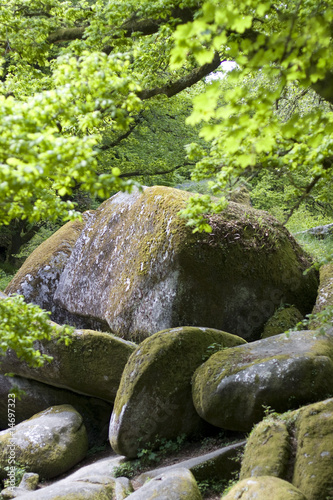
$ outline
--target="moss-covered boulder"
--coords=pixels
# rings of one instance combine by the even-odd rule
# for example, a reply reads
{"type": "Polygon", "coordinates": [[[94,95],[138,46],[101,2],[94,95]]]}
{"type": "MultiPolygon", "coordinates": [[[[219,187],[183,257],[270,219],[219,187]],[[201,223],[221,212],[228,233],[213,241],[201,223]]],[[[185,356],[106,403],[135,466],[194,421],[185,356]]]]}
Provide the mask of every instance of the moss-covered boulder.
{"type": "Polygon", "coordinates": [[[300,491],[288,482],[278,478],[270,476],[259,476],[261,477],[256,477],[245,479],[235,484],[227,494],[222,496],[222,500],[236,500],[240,499],[245,500],[265,500],[269,499],[274,500],[308,500],[308,498],[300,491]]]}
{"type": "Polygon", "coordinates": [[[264,327],[263,334],[262,332],[261,338],[266,338],[286,332],[290,329],[296,326],[298,322],[302,321],[303,317],[299,310],[294,306],[290,306],[283,308],[279,308],[274,314],[267,322],[264,327]]]}
{"type": "Polygon", "coordinates": [[[264,325],[281,301],[295,304],[303,314],[311,312],[317,292],[317,279],[315,270],[303,275],[310,264],[309,259],[284,227],[268,214],[244,205],[231,202],[223,213],[208,218],[213,230],[210,234],[193,233],[178,213],[185,205],[192,193],[156,185],[131,194],[119,193],[105,202],[93,213],[89,213],[86,224],[68,253],[60,268],[49,262],[59,255],[63,244],[61,234],[44,243],[48,259],[46,264],[37,265],[38,255],[43,253],[41,248],[30,258],[8,288],[8,292],[21,292],[28,300],[39,304],[52,311],[54,320],[61,324],[64,318],[80,328],[95,328],[92,324],[97,322],[123,338],[141,340],[163,329],[186,325],[205,326],[231,332],[246,339],[258,339],[264,325]],[[46,271],[55,275],[48,286],[48,279],[43,279],[46,271]]]}
{"type": "Polygon", "coordinates": [[[50,340],[43,340],[35,342],[35,348],[44,354],[51,356],[53,360],[38,368],[33,368],[18,358],[13,351],[8,351],[5,357],[1,359],[0,368],[0,373],[8,372],[55,386],[65,388],[83,394],[100,398],[113,403],[117,392],[123,370],[129,357],[135,349],[136,345],[111,334],[87,330],[75,330],[71,336],[68,346],[56,337],[50,340]]]}
{"type": "Polygon", "coordinates": [[[333,497],[333,399],[329,399],[302,408],[294,411],[279,415],[275,414],[265,419],[253,429],[246,445],[241,467],[240,479],[254,476],[269,475],[278,477],[289,481],[303,493],[308,500],[328,499],[333,497]]]}
{"type": "Polygon", "coordinates": [[[30,380],[20,377],[7,377],[0,374],[0,430],[5,430],[8,426],[8,394],[12,393],[16,387],[21,391],[21,398],[15,408],[15,422],[17,424],[52,406],[66,405],[70,405],[74,407],[82,417],[88,435],[89,447],[98,446],[105,444],[108,438],[108,429],[113,405],[99,398],[95,398],[83,395],[64,389],[58,388],[29,379],[30,380]]]}
{"type": "Polygon", "coordinates": [[[0,478],[6,478],[7,474],[6,468],[12,459],[23,466],[29,471],[37,473],[43,478],[52,478],[68,470],[84,458],[88,449],[88,440],[86,430],[82,418],[74,408],[69,405],[52,407],[17,425],[0,433],[0,478]]]}
{"type": "MultiPolygon", "coordinates": [[[[333,398],[301,409],[296,415],[295,436],[297,447],[292,483],[304,493],[309,500],[328,499],[333,498],[333,398]]],[[[333,381],[331,378],[331,383],[333,386],[333,381]]]]}
{"type": "MultiPolygon", "coordinates": [[[[333,264],[332,262],[322,266],[320,269],[320,281],[316,303],[313,309],[313,314],[324,313],[327,308],[333,308],[333,264]]],[[[320,328],[327,318],[324,317],[320,318],[314,318],[310,323],[310,328],[320,328]]],[[[332,316],[329,320],[332,327],[332,316]]],[[[325,328],[329,325],[325,324],[325,328]]]]}
{"type": "Polygon", "coordinates": [[[155,499],[182,500],[202,500],[201,494],[195,479],[191,472],[185,468],[178,468],[159,475],[148,482],[136,491],[127,497],[128,500],[151,500],[155,499]]]}
{"type": "Polygon", "coordinates": [[[245,447],[241,466],[240,479],[256,476],[272,476],[282,478],[286,478],[288,470],[289,461],[291,454],[291,441],[286,422],[276,419],[266,419],[256,425],[251,433],[245,447]]]}
{"type": "Polygon", "coordinates": [[[183,433],[191,434],[203,428],[204,423],[194,409],[191,393],[191,378],[195,370],[209,355],[212,348],[220,348],[233,346],[245,343],[243,339],[227,333],[205,328],[185,327],[180,327],[156,333],[142,342],[135,352],[131,355],[124,371],[116,398],[111,419],[109,436],[111,445],[116,452],[131,458],[136,456],[139,448],[145,448],[149,442],[152,447],[157,435],[161,438],[173,439],[183,433]]]}
{"type": "Polygon", "coordinates": [[[193,378],[193,401],[198,414],[208,422],[216,426],[232,430],[247,431],[251,430],[252,426],[263,418],[265,405],[277,411],[282,412],[312,402],[327,398],[332,393],[333,369],[333,334],[320,335],[318,331],[300,331],[288,336],[283,334],[219,352],[210,357],[208,361],[198,368],[193,378]]]}

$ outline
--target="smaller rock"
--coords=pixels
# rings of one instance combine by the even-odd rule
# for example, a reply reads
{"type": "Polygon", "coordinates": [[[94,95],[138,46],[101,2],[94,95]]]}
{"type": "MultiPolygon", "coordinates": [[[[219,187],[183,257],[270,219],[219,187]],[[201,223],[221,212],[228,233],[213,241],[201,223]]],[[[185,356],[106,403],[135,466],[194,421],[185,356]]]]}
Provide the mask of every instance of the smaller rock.
{"type": "Polygon", "coordinates": [[[114,470],[122,462],[124,457],[112,457],[100,460],[90,465],[83,467],[74,473],[63,479],[48,486],[25,495],[24,500],[67,500],[71,499],[76,500],[123,500],[128,493],[132,491],[132,485],[124,478],[116,478],[112,475],[114,470]]]}
{"type": "Polygon", "coordinates": [[[279,420],[264,419],[253,430],[246,444],[241,467],[240,478],[241,480],[248,477],[269,476],[284,478],[287,470],[290,453],[290,439],[286,423],[279,420]]]}
{"type": "Polygon", "coordinates": [[[129,500],[151,500],[155,499],[182,500],[202,500],[201,494],[195,479],[191,472],[187,469],[183,468],[178,468],[157,476],[143,485],[143,486],[126,498],[129,500]]]}
{"type": "Polygon", "coordinates": [[[333,235],[333,223],[325,225],[323,225],[314,227],[300,232],[295,234],[309,234],[319,239],[323,239],[332,235],[333,235]]]}
{"type": "Polygon", "coordinates": [[[64,473],[84,458],[88,449],[88,438],[81,416],[70,404],[50,408],[21,423],[10,429],[0,432],[0,476],[3,480],[9,473],[6,469],[7,465],[17,462],[29,471],[37,472],[42,478],[51,478],[64,473]]]}
{"type": "Polygon", "coordinates": [[[304,493],[309,500],[328,499],[333,498],[333,399],[329,399],[300,409],[299,411],[295,412],[296,422],[296,431],[295,435],[297,443],[297,449],[292,483],[304,493]]]}
{"type": "Polygon", "coordinates": [[[235,484],[227,494],[222,496],[222,500],[236,500],[241,498],[243,500],[268,500],[266,499],[275,500],[307,500],[303,493],[289,483],[281,479],[270,476],[262,476],[258,477],[254,477],[243,480],[235,484]]]}
{"type": "Polygon", "coordinates": [[[32,490],[30,491],[36,490],[39,480],[39,475],[35,473],[25,473],[22,478],[21,483],[20,481],[19,487],[24,489],[27,490],[32,490]]]}
{"type": "MultiPolygon", "coordinates": [[[[314,307],[312,312],[313,314],[322,313],[328,307],[333,307],[333,263],[331,262],[320,267],[320,281],[316,303],[314,307]]],[[[315,318],[310,321],[309,328],[321,328],[323,325],[326,328],[332,325],[332,317],[330,318],[315,318]],[[324,319],[330,321],[330,323],[324,323],[324,319]]]]}
{"type": "Polygon", "coordinates": [[[39,480],[39,475],[35,473],[25,473],[23,476],[21,481],[18,487],[8,487],[1,491],[2,499],[7,500],[5,499],[10,499],[18,497],[26,494],[37,489],[38,484],[39,480]]]}
{"type": "Polygon", "coordinates": [[[8,425],[8,394],[13,392],[14,386],[23,392],[20,400],[15,409],[15,421],[16,425],[21,422],[48,408],[65,404],[70,405],[81,415],[88,434],[89,447],[100,446],[107,443],[109,422],[112,410],[112,404],[98,398],[94,398],[51,386],[34,380],[17,377],[7,377],[0,374],[0,430],[5,430],[8,425]]]}
{"type": "Polygon", "coordinates": [[[300,311],[294,306],[290,306],[285,308],[277,310],[274,314],[267,322],[264,327],[264,330],[260,338],[266,338],[286,332],[290,329],[295,327],[298,322],[302,321],[303,317],[300,311]]]}

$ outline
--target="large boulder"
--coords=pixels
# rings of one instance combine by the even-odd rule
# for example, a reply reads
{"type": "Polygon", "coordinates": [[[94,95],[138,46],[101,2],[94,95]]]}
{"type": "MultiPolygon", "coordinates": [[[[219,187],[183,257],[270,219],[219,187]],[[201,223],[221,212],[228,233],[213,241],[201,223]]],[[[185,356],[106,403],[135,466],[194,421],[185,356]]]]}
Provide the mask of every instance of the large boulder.
{"type": "Polygon", "coordinates": [[[136,348],[135,344],[116,337],[112,334],[87,330],[75,330],[72,334],[68,345],[64,342],[59,342],[59,338],[56,336],[50,340],[44,340],[36,341],[34,347],[44,354],[51,356],[53,360],[37,368],[33,368],[17,357],[13,351],[7,351],[7,355],[0,359],[0,373],[10,372],[23,377],[29,378],[58,387],[65,388],[78,393],[100,398],[113,404],[123,371],[129,357],[136,348]]]}
{"type": "Polygon", "coordinates": [[[262,476],[258,477],[255,477],[244,479],[233,486],[227,494],[223,495],[222,500],[236,500],[240,499],[245,500],[267,500],[268,498],[272,500],[308,500],[308,497],[288,482],[278,478],[270,476],[262,476]]]}
{"type": "Polygon", "coordinates": [[[333,497],[333,399],[328,399],[282,415],[273,415],[264,420],[254,428],[246,445],[241,467],[240,479],[256,476],[274,476],[288,480],[304,494],[308,500],[328,499],[333,497]]]}
{"type": "Polygon", "coordinates": [[[327,398],[332,393],[333,383],[333,333],[322,335],[315,331],[300,331],[288,335],[282,334],[241,346],[218,352],[210,357],[208,361],[198,368],[193,378],[193,401],[199,415],[213,425],[230,430],[247,431],[251,430],[252,426],[263,418],[266,405],[279,412],[295,408],[301,405],[327,398]]]}
{"type": "MultiPolygon", "coordinates": [[[[311,262],[285,228],[267,213],[242,205],[231,202],[224,212],[208,218],[213,231],[209,234],[193,234],[192,230],[179,215],[179,211],[185,207],[191,193],[156,185],[131,194],[119,193],[105,202],[93,213],[89,213],[86,224],[76,241],[70,256],[66,255],[66,261],[60,277],[58,271],[50,289],[49,282],[34,265],[36,256],[28,258],[24,267],[7,288],[7,293],[21,292],[30,300],[51,309],[55,321],[62,322],[66,310],[72,323],[91,328],[91,323],[97,321],[118,335],[131,339],[142,339],[161,330],[182,325],[205,326],[231,332],[246,339],[257,339],[265,323],[282,301],[296,305],[303,314],[311,311],[316,297],[317,285],[316,271],[303,274],[311,262]],[[33,287],[38,288],[39,293],[32,291],[33,287]],[[47,302],[42,298],[48,296],[47,302]]],[[[53,255],[57,255],[62,242],[53,235],[53,255]]],[[[48,265],[51,273],[53,264],[48,265]]]]}
{"type": "Polygon", "coordinates": [[[174,439],[182,433],[191,434],[203,429],[204,423],[196,412],[192,402],[191,387],[191,378],[195,370],[209,354],[210,348],[217,345],[221,348],[233,346],[245,343],[243,339],[227,333],[205,328],[185,327],[180,327],[156,333],[142,342],[135,352],[131,355],[124,371],[116,398],[110,424],[109,438],[112,447],[117,453],[122,454],[130,458],[135,457],[139,448],[144,448],[148,445],[153,447],[157,435],[161,438],[174,439]]]}
{"type": "Polygon", "coordinates": [[[20,391],[20,400],[15,409],[15,422],[17,424],[52,406],[66,405],[70,405],[74,407],[82,417],[88,435],[89,447],[100,446],[106,444],[108,437],[108,429],[113,405],[100,399],[78,394],[68,390],[58,388],[32,380],[19,377],[7,377],[0,374],[0,430],[5,430],[8,426],[8,394],[12,394],[16,388],[20,391]]]}
{"type": "Polygon", "coordinates": [[[19,424],[4,431],[0,432],[0,477],[4,479],[7,475],[6,467],[13,461],[19,463],[28,470],[38,473],[43,479],[52,478],[65,472],[83,459],[88,451],[88,439],[82,418],[74,408],[69,405],[63,405],[52,407],[19,424]]]}

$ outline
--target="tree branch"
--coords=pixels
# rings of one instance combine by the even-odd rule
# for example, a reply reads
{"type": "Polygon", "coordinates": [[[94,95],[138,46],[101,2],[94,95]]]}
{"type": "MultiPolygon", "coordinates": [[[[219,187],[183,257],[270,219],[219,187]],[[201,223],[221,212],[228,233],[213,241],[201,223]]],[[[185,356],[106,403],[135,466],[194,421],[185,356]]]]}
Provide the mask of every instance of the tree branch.
{"type": "MultiPolygon", "coordinates": [[[[122,31],[125,37],[131,37],[133,33],[138,32],[143,36],[150,35],[156,33],[162,24],[167,24],[171,19],[175,19],[175,25],[191,21],[193,20],[193,13],[192,9],[186,8],[182,9],[176,6],[172,11],[170,16],[162,16],[158,18],[139,19],[135,14],[118,27],[114,27],[110,26],[110,30],[114,30],[116,32],[110,37],[116,39],[120,36],[117,32],[122,31]]],[[[57,30],[50,34],[48,38],[48,42],[51,43],[68,42],[77,39],[82,39],[87,26],[82,27],[74,28],[66,28],[57,30]]]]}
{"type": "Polygon", "coordinates": [[[137,126],[143,119],[142,113],[139,113],[137,117],[135,118],[133,123],[130,125],[128,130],[119,136],[113,141],[106,144],[101,145],[96,148],[97,150],[104,151],[112,148],[118,145],[132,133],[137,126]]]}
{"type": "Polygon", "coordinates": [[[141,176],[152,176],[168,174],[188,165],[192,166],[196,164],[193,162],[185,162],[185,163],[172,168],[172,169],[162,171],[154,172],[144,172],[134,171],[136,172],[123,173],[119,175],[119,178],[140,177],[141,176]]]}
{"type": "Polygon", "coordinates": [[[212,62],[196,68],[186,75],[173,82],[169,82],[165,85],[161,87],[156,87],[152,89],[147,89],[140,91],[137,95],[141,100],[145,100],[150,98],[154,96],[163,94],[170,98],[185,89],[193,85],[209,74],[216,69],[221,64],[221,60],[219,55],[216,51],[212,62]]]}

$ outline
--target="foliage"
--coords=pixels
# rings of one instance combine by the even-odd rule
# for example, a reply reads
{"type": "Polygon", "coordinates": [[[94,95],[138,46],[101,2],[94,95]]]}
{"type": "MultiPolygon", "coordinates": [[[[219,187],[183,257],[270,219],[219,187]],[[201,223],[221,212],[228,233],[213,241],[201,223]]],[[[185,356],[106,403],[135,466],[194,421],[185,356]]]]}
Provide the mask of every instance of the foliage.
{"type": "Polygon", "coordinates": [[[19,358],[21,358],[32,366],[35,367],[41,366],[44,362],[53,359],[49,356],[42,353],[34,347],[34,342],[41,339],[50,339],[53,337],[57,337],[68,345],[73,328],[65,326],[61,328],[53,326],[49,319],[49,313],[32,304],[25,304],[23,296],[16,295],[12,297],[0,300],[0,356],[5,354],[8,349],[13,349],[19,358]]]}
{"type": "Polygon", "coordinates": [[[321,311],[317,313],[309,314],[300,322],[292,329],[287,332],[288,337],[293,331],[305,330],[309,328],[309,323],[314,321],[321,326],[317,328],[320,335],[324,335],[328,329],[331,329],[333,324],[333,306],[327,306],[321,311]]]}
{"type": "MultiPolygon", "coordinates": [[[[170,124],[173,118],[165,119],[167,107],[174,109],[170,114],[181,122],[188,111],[187,125],[201,128],[201,141],[186,128],[169,131],[169,143],[174,143],[172,172],[179,170],[180,176],[166,178],[168,183],[181,182],[189,175],[186,163],[197,162],[193,176],[195,182],[210,178],[212,193],[223,195],[213,201],[207,196],[193,198],[183,213],[194,230],[211,230],[204,217],[206,212],[222,210],[226,204],[225,195],[241,176],[254,184],[257,171],[274,172],[288,179],[289,187],[283,190],[283,204],[297,207],[310,195],[321,204],[330,204],[333,156],[332,74],[333,56],[331,36],[333,20],[333,1],[297,0],[282,4],[249,0],[116,0],[112,2],[101,0],[3,0],[0,13],[0,225],[7,225],[18,219],[33,225],[49,220],[54,222],[71,219],[79,215],[75,194],[86,191],[93,200],[103,198],[118,190],[130,191],[136,183],[135,178],[147,182],[142,170],[150,175],[162,170],[170,160],[167,141],[160,140],[161,152],[150,164],[150,140],[156,125],[170,124]],[[222,79],[204,78],[219,67],[223,60],[236,62],[234,69],[222,79]],[[190,144],[187,149],[188,161],[181,152],[183,141],[174,141],[183,132],[190,144]],[[128,156],[118,147],[122,142],[129,151],[128,156]],[[146,153],[137,155],[142,143],[146,153]]],[[[13,314],[19,313],[14,303],[13,314]]]]}
{"type": "MultiPolygon", "coordinates": [[[[20,483],[24,475],[27,471],[27,467],[19,462],[15,462],[15,486],[19,486],[20,483]]],[[[6,488],[12,486],[12,483],[10,479],[5,479],[4,482],[4,487],[6,488]]],[[[5,466],[4,469],[5,471],[10,472],[11,470],[11,466],[5,466]]]]}
{"type": "MultiPolygon", "coordinates": [[[[325,80],[332,68],[331,29],[333,14],[331,2],[290,2],[277,6],[272,2],[258,3],[251,0],[239,0],[231,2],[209,0],[204,2],[200,13],[193,22],[178,27],[175,33],[176,46],[172,54],[173,67],[179,67],[190,52],[200,64],[210,61],[216,49],[227,59],[236,61],[237,66],[228,76],[229,86],[216,80],[212,81],[205,92],[194,99],[194,110],[187,123],[195,124],[203,123],[201,135],[211,143],[210,155],[203,155],[196,167],[195,175],[198,179],[214,175],[213,192],[223,191],[232,179],[258,169],[275,169],[282,175],[286,173],[306,175],[305,181],[293,189],[296,200],[301,200],[316,188],[318,200],[325,201],[327,193],[324,185],[332,180],[332,135],[333,117],[330,105],[321,102],[325,99],[332,102],[332,96],[325,80]],[[299,102],[307,94],[307,101],[299,102]],[[249,86],[256,78],[256,84],[249,86]]],[[[205,229],[204,218],[197,212],[195,200],[184,213],[192,224],[199,223],[199,229],[205,229]]],[[[198,155],[198,148],[193,144],[189,149],[190,158],[198,155]]],[[[204,211],[224,208],[221,200],[218,207],[206,204],[204,211]]]]}

